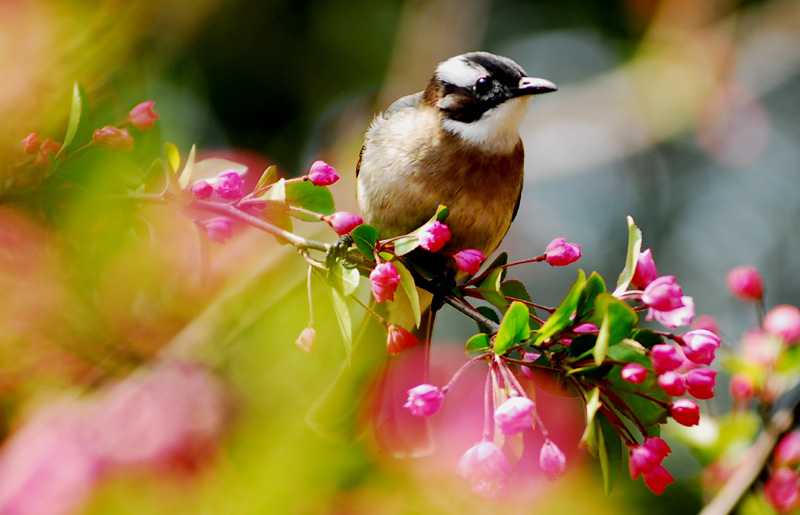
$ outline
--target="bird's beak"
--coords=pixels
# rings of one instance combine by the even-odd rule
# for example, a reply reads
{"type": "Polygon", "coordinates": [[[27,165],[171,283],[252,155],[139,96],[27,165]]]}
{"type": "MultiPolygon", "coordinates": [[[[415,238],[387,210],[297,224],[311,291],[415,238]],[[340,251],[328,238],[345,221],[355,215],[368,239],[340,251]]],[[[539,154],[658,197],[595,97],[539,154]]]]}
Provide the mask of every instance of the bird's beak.
{"type": "Polygon", "coordinates": [[[557,86],[552,82],[545,79],[528,77],[522,77],[517,88],[513,90],[513,96],[536,95],[552,92],[557,90],[557,86]]]}

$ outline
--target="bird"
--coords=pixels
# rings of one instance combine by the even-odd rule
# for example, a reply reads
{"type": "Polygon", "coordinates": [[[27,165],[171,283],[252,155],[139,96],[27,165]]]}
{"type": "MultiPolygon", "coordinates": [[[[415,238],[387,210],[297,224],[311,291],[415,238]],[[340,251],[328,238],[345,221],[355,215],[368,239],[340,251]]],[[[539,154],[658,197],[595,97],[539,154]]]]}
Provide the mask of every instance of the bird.
{"type": "MultiPolygon", "coordinates": [[[[477,249],[487,257],[498,248],[519,208],[523,185],[524,147],[518,132],[532,96],[556,91],[556,84],[545,79],[529,77],[522,67],[509,58],[481,51],[457,55],[439,63],[425,90],[399,98],[384,112],[376,116],[367,131],[356,168],[357,181],[356,194],[364,222],[376,228],[381,239],[408,234],[433,217],[440,204],[450,209],[445,221],[452,236],[440,253],[435,255],[420,248],[409,254],[409,260],[427,270],[453,279],[459,274],[453,260],[447,256],[464,249],[477,249]]],[[[355,433],[352,413],[373,370],[384,360],[379,343],[382,326],[368,316],[354,339],[353,362],[343,367],[336,379],[311,410],[306,419],[319,433],[331,435],[334,428],[355,433]],[[330,403],[350,398],[350,409],[332,409],[330,403]]],[[[432,450],[428,420],[413,417],[402,408],[402,393],[425,379],[426,358],[418,375],[392,371],[388,366],[372,390],[377,402],[374,425],[377,441],[393,455],[425,455],[432,450]]],[[[387,306],[380,311],[390,322],[410,328],[428,350],[436,307],[431,294],[421,291],[422,321],[416,328],[403,310],[387,306]]]]}

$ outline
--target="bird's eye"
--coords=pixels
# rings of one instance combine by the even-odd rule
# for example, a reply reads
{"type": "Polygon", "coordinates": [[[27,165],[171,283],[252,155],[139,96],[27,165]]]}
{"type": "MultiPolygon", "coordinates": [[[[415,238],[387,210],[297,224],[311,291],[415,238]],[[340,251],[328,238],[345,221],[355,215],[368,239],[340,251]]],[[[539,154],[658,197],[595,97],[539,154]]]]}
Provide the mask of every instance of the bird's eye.
{"type": "Polygon", "coordinates": [[[476,92],[481,94],[486,93],[491,89],[491,81],[486,77],[482,77],[477,80],[475,87],[476,92]]]}

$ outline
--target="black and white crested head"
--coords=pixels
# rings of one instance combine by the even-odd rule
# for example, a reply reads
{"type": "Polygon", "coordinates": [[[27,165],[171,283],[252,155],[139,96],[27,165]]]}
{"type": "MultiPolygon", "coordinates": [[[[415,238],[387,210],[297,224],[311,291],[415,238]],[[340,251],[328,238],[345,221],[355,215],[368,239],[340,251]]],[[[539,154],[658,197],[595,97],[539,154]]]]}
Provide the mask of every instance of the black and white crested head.
{"type": "Polygon", "coordinates": [[[519,140],[518,131],[527,109],[527,105],[531,95],[555,91],[556,87],[552,82],[542,79],[530,78],[520,66],[510,59],[485,52],[472,52],[451,58],[439,64],[425,94],[425,100],[429,105],[433,105],[443,113],[443,128],[488,152],[506,152],[513,148],[519,140]]]}

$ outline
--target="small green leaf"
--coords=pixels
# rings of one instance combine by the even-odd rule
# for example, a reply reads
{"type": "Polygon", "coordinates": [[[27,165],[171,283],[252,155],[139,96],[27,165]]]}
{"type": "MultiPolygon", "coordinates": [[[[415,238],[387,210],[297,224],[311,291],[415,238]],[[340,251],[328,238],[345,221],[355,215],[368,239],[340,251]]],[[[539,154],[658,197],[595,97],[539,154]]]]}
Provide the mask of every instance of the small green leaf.
{"type": "Polygon", "coordinates": [[[166,161],[168,165],[170,170],[173,174],[177,174],[180,167],[180,154],[178,149],[176,145],[170,142],[166,142],[164,146],[166,161]]]}
{"type": "Polygon", "coordinates": [[[508,307],[508,303],[505,299],[502,293],[502,285],[501,283],[503,271],[502,269],[495,269],[479,284],[477,289],[478,291],[486,301],[497,307],[502,311],[508,307]]]}
{"type": "Polygon", "coordinates": [[[444,221],[449,215],[449,210],[447,206],[440,204],[437,208],[436,214],[434,216],[430,221],[434,221],[435,220],[440,222],[444,222],[444,221]]]}
{"type": "MultiPolygon", "coordinates": [[[[260,211],[259,216],[261,218],[275,226],[288,232],[293,232],[293,226],[292,219],[287,214],[284,206],[276,205],[269,203],[264,203],[264,209],[260,211]]],[[[279,237],[278,240],[282,244],[289,243],[279,237]]]]}
{"type": "Polygon", "coordinates": [[[527,291],[527,290],[523,283],[517,280],[507,280],[502,283],[501,289],[504,296],[527,302],[531,302],[531,298],[527,291]]]}
{"type": "Polygon", "coordinates": [[[642,234],[638,227],[636,226],[632,217],[628,215],[627,219],[629,234],[626,262],[625,266],[618,279],[616,288],[613,295],[618,296],[626,290],[633,278],[641,249],[642,241],[642,234]]]}
{"type": "Polygon", "coordinates": [[[585,286],[586,280],[585,274],[583,270],[579,270],[579,275],[577,280],[573,285],[567,295],[555,311],[536,332],[536,336],[532,344],[534,346],[542,344],[547,339],[561,331],[572,323],[573,316],[576,312],[581,294],[585,286]]]}
{"type": "Polygon", "coordinates": [[[402,256],[409,253],[415,249],[419,246],[419,239],[415,236],[414,236],[397,239],[394,243],[394,251],[397,256],[402,256]]]}
{"type": "Polygon", "coordinates": [[[530,338],[529,311],[527,306],[520,302],[514,301],[510,306],[506,312],[496,336],[493,349],[495,354],[501,355],[508,351],[508,349],[519,342],[530,338]]]}
{"type": "Polygon", "coordinates": [[[286,183],[285,179],[281,178],[269,188],[261,198],[264,201],[273,205],[277,208],[285,208],[287,202],[286,183]]]}
{"type": "Polygon", "coordinates": [[[595,364],[598,366],[602,364],[608,350],[610,338],[610,320],[608,312],[603,313],[603,319],[598,333],[596,342],[593,350],[594,360],[595,364]]]}
{"type": "Polygon", "coordinates": [[[596,419],[599,424],[598,439],[598,452],[606,497],[610,494],[619,475],[622,462],[622,443],[619,434],[615,431],[613,426],[605,416],[601,414],[596,416],[596,419]]]}
{"type": "Polygon", "coordinates": [[[607,293],[596,296],[594,312],[596,316],[602,316],[597,342],[594,351],[595,364],[600,365],[603,361],[609,347],[617,344],[628,337],[638,321],[638,316],[634,310],[624,302],[607,293]]]}
{"type": "Polygon", "coordinates": [[[179,184],[181,189],[185,189],[191,182],[195,160],[196,154],[196,145],[192,145],[188,156],[187,161],[179,177],[179,184]]]}
{"type": "Polygon", "coordinates": [[[357,269],[351,269],[344,267],[342,261],[337,261],[332,268],[330,273],[334,286],[345,296],[351,295],[357,288],[361,277],[357,269]]]}
{"type": "MultiPolygon", "coordinates": [[[[276,182],[277,180],[277,169],[274,165],[268,167],[263,173],[256,185],[254,191],[258,191],[276,182]]],[[[259,197],[263,194],[263,192],[255,196],[259,197]]]]}
{"type": "Polygon", "coordinates": [[[400,284],[401,284],[408,298],[414,317],[415,325],[419,327],[421,320],[421,311],[418,291],[415,284],[414,278],[407,268],[398,260],[392,261],[401,278],[400,284]]]}
{"type": "Polygon", "coordinates": [[[598,294],[606,292],[606,286],[602,277],[596,272],[592,272],[587,279],[584,289],[581,293],[579,304],[578,315],[576,316],[576,320],[580,320],[586,315],[594,309],[594,301],[598,294]]]}
{"type": "MultiPolygon", "coordinates": [[[[335,213],[335,206],[334,199],[329,189],[323,186],[317,186],[309,181],[296,181],[285,184],[286,201],[291,206],[298,207],[316,213],[323,215],[329,215],[335,213]]],[[[318,217],[292,212],[293,216],[306,221],[318,221],[318,217]]]]}
{"type": "Polygon", "coordinates": [[[70,115],[63,143],[55,157],[61,156],[72,143],[77,133],[83,115],[88,106],[85,92],[76,81],[73,86],[72,103],[71,101],[70,115]]]}
{"type": "Polygon", "coordinates": [[[600,398],[600,394],[599,387],[595,387],[588,396],[585,407],[586,411],[586,427],[580,442],[580,445],[589,449],[595,454],[597,450],[597,437],[595,423],[595,416],[602,405],[600,398]]]}
{"type": "Polygon", "coordinates": [[[374,260],[374,248],[377,242],[378,234],[378,230],[374,227],[366,224],[362,224],[353,229],[350,233],[358,250],[369,260],[374,260]]]}
{"type": "Polygon", "coordinates": [[[472,337],[466,342],[465,351],[468,357],[473,358],[487,353],[491,345],[489,337],[486,333],[478,333],[472,337]]]}
{"type": "Polygon", "coordinates": [[[348,364],[351,359],[353,345],[352,334],[351,335],[352,327],[350,313],[343,295],[335,288],[329,286],[324,289],[330,294],[332,304],[345,345],[346,357],[348,364]]]}

